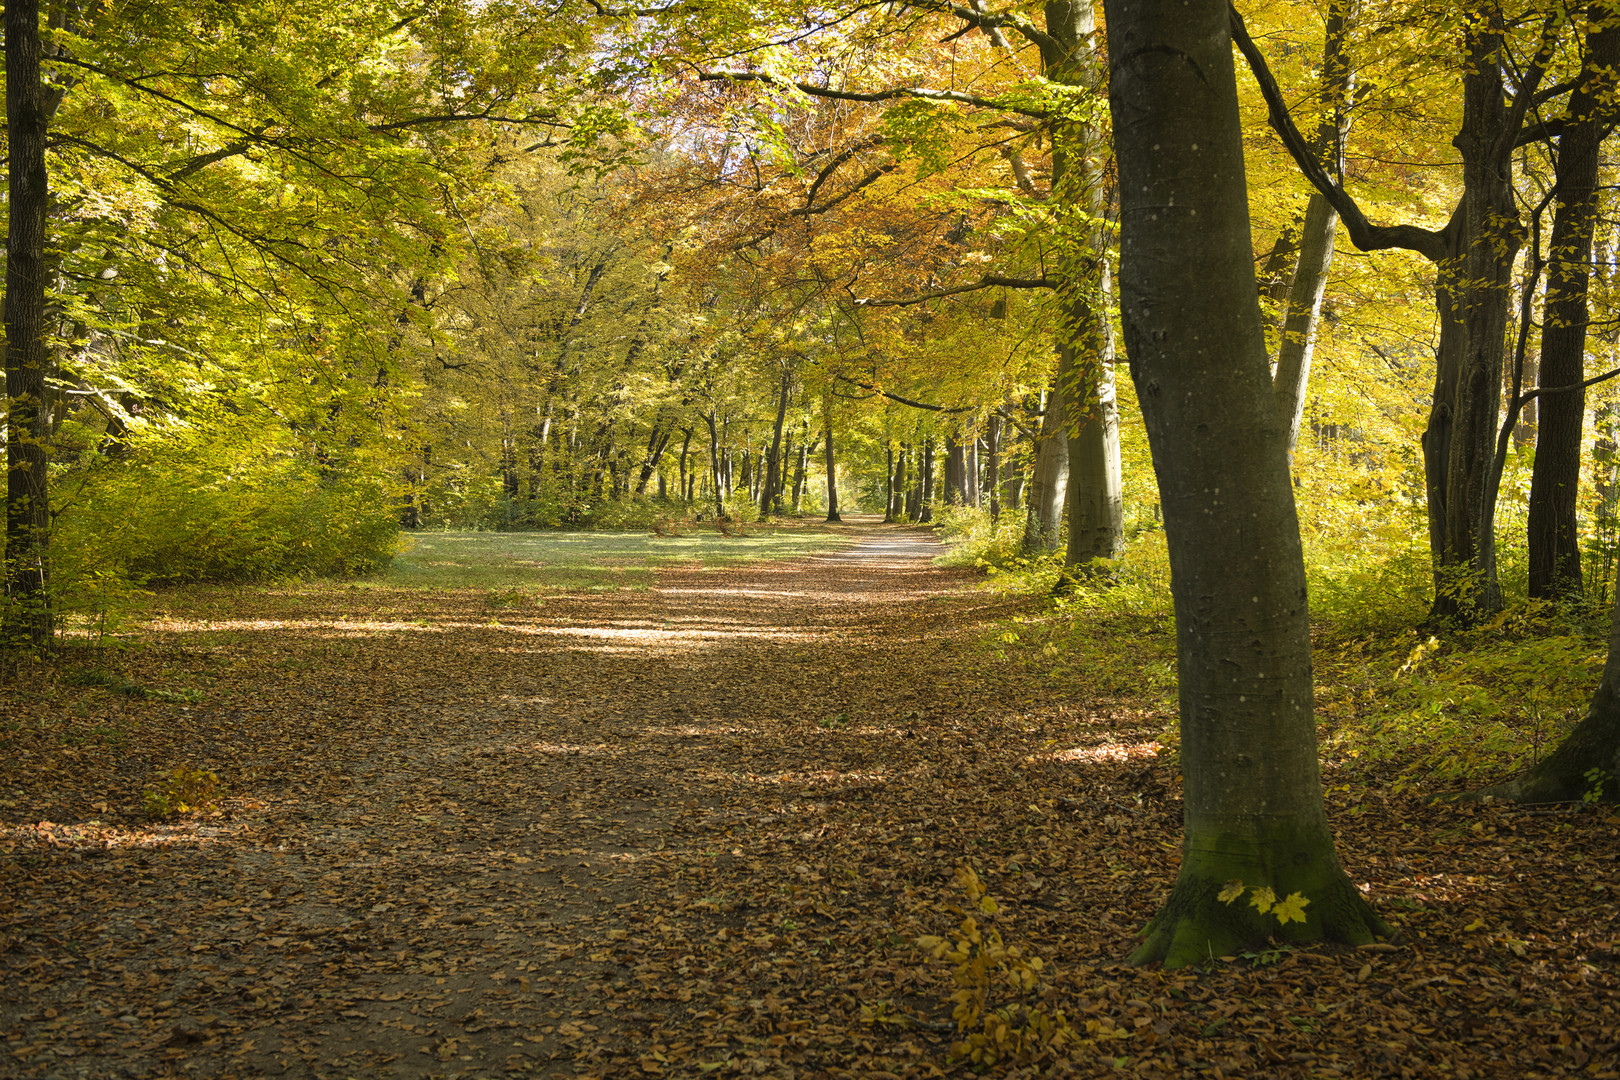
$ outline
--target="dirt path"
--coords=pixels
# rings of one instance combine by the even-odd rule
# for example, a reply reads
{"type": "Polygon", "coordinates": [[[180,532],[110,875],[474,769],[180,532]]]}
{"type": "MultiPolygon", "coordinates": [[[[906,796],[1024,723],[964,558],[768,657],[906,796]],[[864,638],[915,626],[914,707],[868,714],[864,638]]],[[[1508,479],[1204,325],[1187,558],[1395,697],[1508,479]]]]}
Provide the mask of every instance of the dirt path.
{"type": "MultiPolygon", "coordinates": [[[[666,572],[655,589],[565,597],[483,619],[461,598],[394,598],[403,610],[341,611],[342,592],[277,595],[235,618],[171,619],[153,650],[168,665],[213,661],[231,688],[225,707],[156,706],[192,732],[196,761],[230,768],[239,797],[224,819],[150,833],[108,811],[95,823],[18,829],[24,891],[11,913],[5,1026],[19,1068],[31,1075],[483,1075],[510,1070],[676,1073],[733,1061],[782,1075],[867,1060],[888,1033],[859,1024],[860,1007],[892,996],[918,958],[902,936],[905,882],[893,864],[848,850],[851,834],[927,849],[941,838],[936,820],[872,813],[871,798],[884,783],[932,771],[918,748],[981,711],[960,691],[930,692],[929,667],[951,667],[961,632],[988,603],[952,594],[964,578],[930,565],[939,548],[926,531],[867,528],[850,552],[735,570],[666,572]]],[[[895,1048],[912,1065],[929,1057],[910,1035],[895,1048]]],[[[149,762],[110,762],[130,775],[150,773],[149,762]]],[[[942,850],[935,874],[948,878],[952,859],[942,850]]]]}
{"type": "Polygon", "coordinates": [[[1569,851],[1616,851],[1615,818],[1536,816],[1335,794],[1344,852],[1379,904],[1418,944],[1397,953],[1267,952],[1200,971],[1138,971],[1118,964],[1172,877],[1181,818],[1173,770],[1153,757],[1163,720],[1124,702],[1069,702],[1039,667],[1000,662],[992,620],[1040,607],[970,589],[971,575],[932,567],[928,533],[861,524],[861,547],[831,556],[717,571],[665,572],[654,589],[570,595],[524,605],[498,594],[310,588],[187,593],[123,665],[149,686],[211,679],[206,702],[130,700],[79,686],[9,693],[0,786],[0,1075],[48,1078],[636,1076],[919,1077],[972,1072],[949,1061],[952,970],[913,945],[960,922],[956,866],[973,865],[1002,906],[990,924],[1052,965],[1043,1007],[1066,1012],[1079,1040],[1041,1075],[1547,1076],[1615,1060],[1614,909],[1569,851]],[[220,816],[154,827],[138,811],[153,774],[184,762],[220,770],[232,792],[220,816]],[[1488,927],[1471,906],[1485,896],[1519,914],[1514,927],[1488,927]]]}

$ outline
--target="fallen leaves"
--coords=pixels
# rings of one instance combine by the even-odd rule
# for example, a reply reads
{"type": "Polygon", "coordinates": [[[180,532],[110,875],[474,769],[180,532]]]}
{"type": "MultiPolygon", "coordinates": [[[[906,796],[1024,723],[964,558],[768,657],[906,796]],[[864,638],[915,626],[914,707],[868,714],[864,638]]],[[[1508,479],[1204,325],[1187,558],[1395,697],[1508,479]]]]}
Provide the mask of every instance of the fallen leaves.
{"type": "MultiPolygon", "coordinates": [[[[1050,1074],[1330,1076],[1611,1074],[1620,1029],[1613,880],[1620,822],[1601,812],[1529,814],[1505,807],[1438,806],[1372,789],[1335,794],[1342,857],[1407,944],[1267,950],[1185,973],[1127,969],[1118,962],[1167,891],[1179,849],[1179,781],[1159,751],[1167,717],[1130,698],[1078,701],[976,645],[1025,600],[987,603],[962,575],[895,558],[849,586],[846,562],[665,573],[659,591],[549,597],[543,609],[503,611],[499,629],[483,625],[484,594],[297,588],[167,594],[174,615],[127,659],[133,681],[209,689],[202,704],[128,697],[81,685],[7,688],[0,874],[0,1035],[16,1072],[49,1076],[65,1058],[89,1074],[161,1074],[182,1058],[195,1076],[267,1073],[664,1076],[927,1077],[951,1071],[953,965],[915,941],[955,942],[964,913],[1045,961],[1041,1006],[1096,1044],[1051,1067],[1050,1074]],[[215,771],[229,791],[219,818],[152,824],[139,814],[143,786],[180,765],[215,771]],[[979,892],[965,905],[960,866],[972,867],[979,892]]],[[[1264,899],[1277,918],[1303,919],[1305,896],[1264,899]]],[[[1247,902],[1248,885],[1232,881],[1221,898],[1247,902]]]]}

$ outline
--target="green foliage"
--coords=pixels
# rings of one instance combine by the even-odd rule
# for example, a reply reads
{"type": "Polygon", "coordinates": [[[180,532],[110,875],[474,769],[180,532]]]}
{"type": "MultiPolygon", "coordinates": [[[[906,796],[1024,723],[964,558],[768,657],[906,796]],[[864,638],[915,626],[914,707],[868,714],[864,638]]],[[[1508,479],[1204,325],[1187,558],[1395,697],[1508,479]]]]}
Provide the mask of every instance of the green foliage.
{"type": "Polygon", "coordinates": [[[959,1039],[951,1045],[950,1057],[983,1071],[998,1066],[1033,1066],[1061,1058],[1083,1043],[1127,1038],[1126,1031],[1102,1020],[1087,1020],[1082,1031],[1075,1029],[1061,1010],[1048,1010],[1036,1001],[1049,988],[1051,976],[1043,959],[1018,946],[1006,944],[999,930],[980,924],[980,917],[995,918],[1000,909],[972,868],[964,865],[956,870],[956,884],[968,898],[971,911],[952,906],[949,910],[962,917],[956,932],[946,937],[924,935],[915,942],[935,959],[953,964],[953,1018],[959,1039]]]}
{"type": "Polygon", "coordinates": [[[991,576],[1051,572],[1051,557],[1028,558],[1021,551],[1024,523],[1023,514],[1004,513],[999,521],[993,521],[986,510],[965,506],[941,506],[936,509],[934,517],[936,531],[949,546],[949,552],[939,560],[943,566],[972,566],[984,569],[991,576]]]}
{"type": "Polygon", "coordinates": [[[1493,781],[1533,764],[1553,748],[1583,715],[1606,654],[1601,622],[1541,605],[1524,605],[1505,611],[1477,630],[1445,638],[1421,637],[1415,633],[1326,641],[1317,649],[1318,716],[1324,727],[1326,749],[1354,771],[1394,772],[1389,782],[1396,791],[1413,785],[1472,786],[1493,781]]]}
{"type": "Polygon", "coordinates": [[[203,691],[195,689],[174,691],[151,687],[129,680],[115,672],[98,669],[72,671],[64,680],[74,685],[98,687],[126,697],[161,701],[182,704],[199,704],[205,697],[203,691]]]}
{"type": "Polygon", "coordinates": [[[114,569],[123,579],[157,585],[203,582],[263,581],[289,577],[362,575],[383,570],[392,558],[398,541],[397,511],[389,490],[374,477],[353,473],[326,474],[316,463],[295,457],[266,456],[225,464],[190,456],[162,454],[123,462],[109,462],[81,487],[70,510],[62,515],[54,544],[59,572],[69,593],[114,569]]]}
{"type": "Polygon", "coordinates": [[[224,793],[224,787],[216,774],[212,771],[186,766],[179,766],[161,775],[157,783],[144,792],[143,803],[145,814],[154,819],[209,811],[217,807],[224,793]]]}

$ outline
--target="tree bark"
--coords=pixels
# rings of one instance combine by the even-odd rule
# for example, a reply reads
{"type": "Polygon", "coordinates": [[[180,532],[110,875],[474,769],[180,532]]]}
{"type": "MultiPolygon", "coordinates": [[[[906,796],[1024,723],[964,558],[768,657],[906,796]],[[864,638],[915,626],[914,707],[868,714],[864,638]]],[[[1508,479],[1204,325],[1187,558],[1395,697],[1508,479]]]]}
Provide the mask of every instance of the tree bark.
{"type": "Polygon", "coordinates": [[[759,503],[761,519],[768,518],[773,512],[779,515],[782,511],[780,495],[781,487],[783,434],[791,386],[791,374],[784,371],[781,382],[777,412],[773,427],[773,436],[766,463],[766,474],[759,503]]]}
{"type": "Polygon", "coordinates": [[[678,461],[679,479],[678,490],[683,504],[689,504],[691,500],[688,466],[690,445],[693,432],[691,427],[683,428],[683,441],[678,461]]]}
{"type": "Polygon", "coordinates": [[[976,432],[970,432],[962,445],[962,473],[964,505],[977,509],[980,504],[979,459],[979,439],[976,432]]]}
{"type": "Polygon", "coordinates": [[[1092,345],[1099,350],[1098,377],[1088,383],[1086,397],[1078,403],[1086,410],[1080,431],[1068,443],[1071,475],[1068,490],[1069,530],[1064,564],[1071,572],[1084,573],[1098,561],[1116,559],[1124,552],[1124,518],[1117,404],[1113,370],[1113,349],[1112,332],[1107,319],[1099,319],[1094,327],[1088,326],[1088,335],[1100,333],[1102,341],[1092,345]]]}
{"type": "Polygon", "coordinates": [[[1513,265],[1523,236],[1512,184],[1510,114],[1502,92],[1506,73],[1501,15],[1493,13],[1466,28],[1468,66],[1464,78],[1464,118],[1454,142],[1462,157],[1464,195],[1445,232],[1449,257],[1441,264],[1437,291],[1441,336],[1429,423],[1423,437],[1436,594],[1430,618],[1475,622],[1500,608],[1501,599],[1496,570],[1494,535],[1481,530],[1500,411],[1504,353],[1513,265]]]}
{"type": "Polygon", "coordinates": [[[1321,193],[1313,193],[1309,201],[1301,236],[1299,258],[1288,299],[1278,347],[1273,389],[1277,409],[1284,423],[1288,450],[1291,455],[1296,447],[1306,396],[1321,306],[1334,253],[1334,237],[1338,222],[1337,214],[1321,193]]]}
{"type": "Polygon", "coordinates": [[[987,419],[985,441],[987,461],[986,472],[989,495],[989,512],[992,522],[998,522],[1001,514],[1000,487],[1001,455],[1001,420],[999,415],[992,413],[987,419]]]}
{"type": "Polygon", "coordinates": [[[836,466],[833,433],[831,396],[829,392],[823,398],[823,412],[824,428],[823,432],[828,510],[825,520],[829,522],[840,522],[838,496],[836,477],[836,466]]]}
{"type": "Polygon", "coordinates": [[[704,417],[709,430],[709,445],[710,473],[716,518],[723,518],[726,512],[725,493],[722,483],[722,471],[721,452],[719,444],[719,431],[714,410],[710,408],[704,417]]]}
{"type": "MultiPolygon", "coordinates": [[[[1296,449],[1322,302],[1333,258],[1338,216],[1324,194],[1312,192],[1298,239],[1298,256],[1282,316],[1282,330],[1278,340],[1273,388],[1279,413],[1286,426],[1288,453],[1296,449]]],[[[1316,133],[1317,152],[1325,167],[1342,176],[1343,146],[1349,129],[1350,106],[1356,75],[1348,57],[1347,40],[1361,0],[1333,0],[1326,20],[1322,75],[1322,118],[1316,133]]]]}
{"type": "MultiPolygon", "coordinates": [[[[1070,522],[1064,564],[1070,571],[1090,566],[1094,560],[1116,558],[1124,546],[1123,496],[1116,398],[1114,388],[1110,261],[1111,237],[1105,223],[1110,212],[1107,175],[1108,143],[1101,125],[1090,119],[1063,124],[1054,140],[1052,179],[1053,198],[1066,207],[1079,209],[1084,220],[1095,223],[1077,239],[1082,248],[1076,273],[1065,284],[1063,335],[1058,344],[1060,377],[1056,388],[1062,400],[1068,475],[1057,505],[1067,504],[1070,522]]],[[[1106,84],[1093,0],[1064,0],[1046,4],[1045,23],[1056,47],[1042,49],[1043,62],[1048,78],[1101,95],[1106,84]]]]}
{"type": "MultiPolygon", "coordinates": [[[[1567,124],[1559,138],[1555,169],[1556,190],[1538,381],[1542,389],[1577,386],[1584,380],[1588,311],[1587,289],[1597,211],[1600,148],[1616,117],[1607,87],[1597,86],[1599,73],[1620,67],[1620,27],[1614,26],[1615,12],[1613,4],[1594,4],[1587,14],[1600,29],[1588,35],[1581,84],[1571,96],[1567,124]]],[[[1557,600],[1578,598],[1583,590],[1577,514],[1586,395],[1582,388],[1537,398],[1536,443],[1528,511],[1529,594],[1532,598],[1557,600]]]]}
{"type": "Polygon", "coordinates": [[[922,454],[920,508],[917,517],[918,523],[930,523],[932,519],[932,504],[934,497],[935,467],[935,445],[933,436],[925,438],[922,454]]]}
{"type": "Polygon", "coordinates": [[[883,474],[883,524],[892,526],[894,522],[894,493],[896,489],[894,482],[894,445],[892,441],[883,448],[888,456],[883,474]]]}
{"type": "Polygon", "coordinates": [[[45,378],[48,360],[45,336],[46,253],[45,240],[49,195],[45,148],[50,102],[41,72],[42,49],[38,0],[9,1],[5,10],[9,160],[6,292],[4,311],[6,338],[6,544],[4,556],[5,616],[0,638],[23,638],[39,649],[50,644],[53,634],[53,619],[49,601],[49,544],[50,522],[47,443],[50,428],[45,378]]]}
{"type": "Polygon", "coordinates": [[[1060,388],[1072,379],[1073,349],[1062,349],[1060,353],[1059,370],[1047,397],[1045,411],[1036,441],[1036,460],[1027,495],[1028,510],[1022,547],[1026,555],[1046,554],[1057,550],[1070,467],[1066,429],[1067,423],[1064,394],[1060,388]]]}
{"type": "Polygon", "coordinates": [[[1164,509],[1176,625],[1185,798],[1182,861],[1176,885],[1131,960],[1180,966],[1256,945],[1270,937],[1364,943],[1387,932],[1340,867],[1326,817],[1317,764],[1305,574],[1282,426],[1274,406],[1254,272],[1237,97],[1225,0],[1106,0],[1112,112],[1122,201],[1121,307],[1131,372],[1140,399],[1164,509]],[[1251,903],[1256,888],[1304,898],[1303,921],[1282,921],[1251,903]],[[1228,904],[1216,895],[1237,881],[1248,893],[1228,904]]]}

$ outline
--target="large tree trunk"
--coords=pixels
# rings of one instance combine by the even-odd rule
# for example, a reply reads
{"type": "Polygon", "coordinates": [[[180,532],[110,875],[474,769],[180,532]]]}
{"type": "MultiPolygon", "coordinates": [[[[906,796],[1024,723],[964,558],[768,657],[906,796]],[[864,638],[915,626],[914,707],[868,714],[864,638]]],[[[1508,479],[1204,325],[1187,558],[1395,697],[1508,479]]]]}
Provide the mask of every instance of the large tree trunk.
{"type": "Polygon", "coordinates": [[[1537,434],[1528,512],[1529,594],[1536,599],[1579,598],[1583,588],[1577,520],[1585,394],[1579,385],[1584,379],[1588,312],[1587,289],[1596,216],[1601,143],[1614,119],[1614,108],[1598,73],[1620,67],[1620,27],[1614,26],[1613,4],[1594,5],[1590,12],[1600,30],[1588,36],[1582,83],[1572,95],[1568,110],[1569,122],[1560,135],[1555,168],[1556,200],[1552,230],[1538,384],[1542,389],[1573,388],[1538,398],[1537,434]]]}
{"type": "Polygon", "coordinates": [[[1611,803],[1620,801],[1620,593],[1617,593],[1617,605],[1612,615],[1607,658],[1599,684],[1589,704],[1587,715],[1551,755],[1521,775],[1504,783],[1474,793],[1468,798],[1481,799],[1488,797],[1526,803],[1577,802],[1592,798],[1611,803]]]}
{"type": "MultiPolygon", "coordinates": [[[[1109,232],[1102,224],[1109,212],[1106,135],[1098,123],[1089,120],[1064,125],[1054,142],[1052,183],[1055,200],[1082,209],[1082,219],[1096,223],[1084,238],[1086,252],[1076,276],[1067,283],[1057,391],[1062,397],[1068,472],[1064,496],[1070,517],[1065,566],[1074,570],[1121,554],[1124,536],[1122,477],[1114,386],[1109,232]]],[[[1058,47],[1042,50],[1047,77],[1100,94],[1106,83],[1092,0],[1056,0],[1045,7],[1046,26],[1058,47]]]]}
{"type": "Polygon", "coordinates": [[[1324,808],[1317,761],[1305,576],[1283,432],[1273,401],[1253,267],[1240,123],[1225,0],[1106,0],[1112,111],[1122,204],[1121,302],[1128,358],[1143,412],[1164,509],[1177,637],[1186,822],[1181,867],[1173,891],[1131,959],[1179,967],[1277,938],[1365,943],[1386,931],[1339,865],[1324,808]],[[1267,888],[1279,898],[1299,897],[1302,921],[1285,921],[1250,901],[1267,888]],[[1244,893],[1230,903],[1217,896],[1240,882],[1244,893]]]}
{"type": "Polygon", "coordinates": [[[1098,560],[1118,559],[1124,548],[1124,517],[1117,403],[1113,371],[1113,341],[1108,319],[1096,320],[1104,339],[1100,347],[1099,377],[1088,384],[1086,400],[1077,403],[1086,410],[1079,433],[1069,440],[1070,474],[1068,489],[1069,528],[1065,564],[1070,570],[1083,573],[1098,560]]]}
{"type": "Polygon", "coordinates": [[[1450,257],[1440,268],[1437,302],[1441,317],[1441,334],[1430,417],[1423,441],[1436,594],[1431,617],[1474,622],[1501,607],[1493,535],[1481,529],[1486,506],[1500,412],[1506,327],[1509,318],[1511,273],[1523,232],[1513,191],[1508,111],[1504,98],[1505,60],[1500,13],[1469,24],[1466,34],[1468,67],[1464,77],[1464,119],[1454,143],[1462,158],[1464,195],[1445,232],[1450,257]]]}
{"type": "Polygon", "coordinates": [[[48,646],[54,633],[49,598],[49,497],[47,448],[49,412],[46,396],[45,292],[48,269],[45,254],[45,234],[49,196],[44,147],[51,101],[42,80],[38,0],[12,1],[5,10],[9,160],[7,262],[4,312],[6,339],[5,379],[8,402],[6,425],[6,530],[4,559],[5,615],[0,638],[23,637],[37,647],[48,646]]]}

